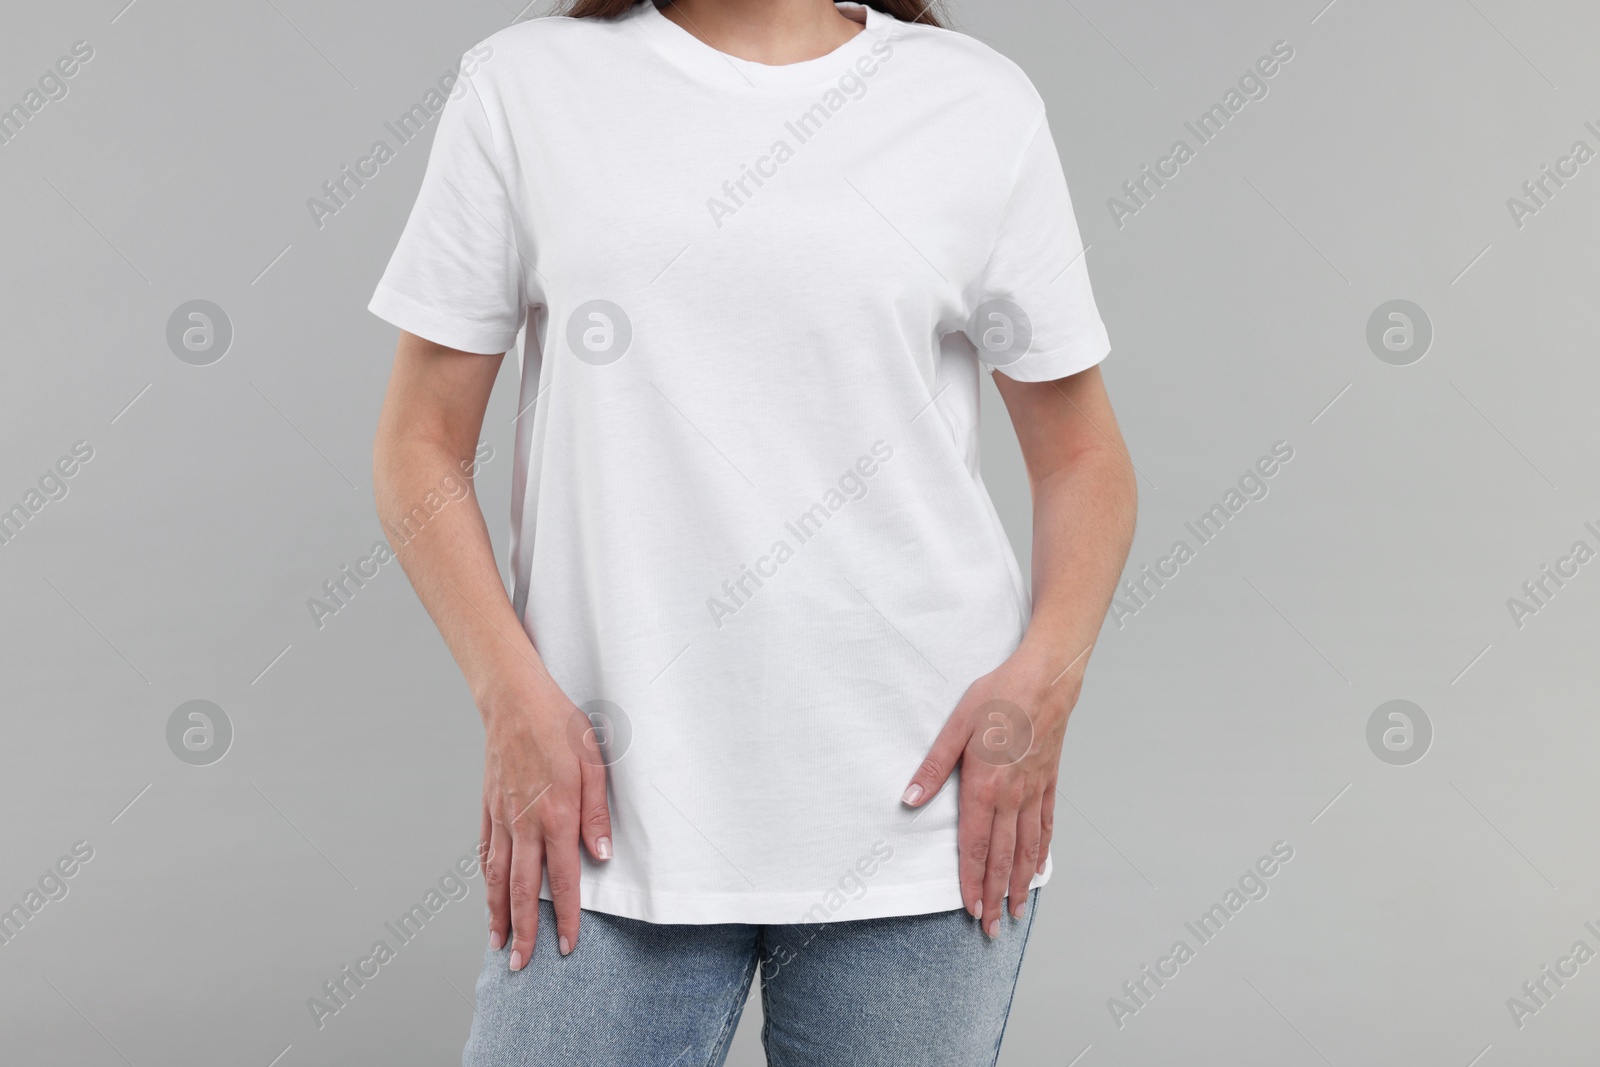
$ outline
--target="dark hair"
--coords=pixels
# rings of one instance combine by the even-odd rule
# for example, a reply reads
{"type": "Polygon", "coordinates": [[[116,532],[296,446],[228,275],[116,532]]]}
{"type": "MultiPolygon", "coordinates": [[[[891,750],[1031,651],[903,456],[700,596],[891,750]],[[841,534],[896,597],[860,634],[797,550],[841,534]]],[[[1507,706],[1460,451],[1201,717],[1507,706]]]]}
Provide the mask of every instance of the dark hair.
{"type": "MultiPolygon", "coordinates": [[[[942,24],[935,10],[940,0],[861,0],[865,5],[890,15],[903,22],[918,22],[938,27],[942,24]]],[[[638,0],[567,0],[556,13],[575,18],[613,18],[622,16],[635,6],[638,0]]]]}

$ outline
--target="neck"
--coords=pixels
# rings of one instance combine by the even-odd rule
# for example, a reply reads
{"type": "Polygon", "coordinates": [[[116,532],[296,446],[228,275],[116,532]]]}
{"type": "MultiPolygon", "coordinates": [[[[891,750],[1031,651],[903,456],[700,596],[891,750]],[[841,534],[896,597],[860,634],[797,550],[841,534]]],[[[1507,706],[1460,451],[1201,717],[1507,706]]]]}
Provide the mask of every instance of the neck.
{"type": "Polygon", "coordinates": [[[839,12],[831,0],[672,0],[661,10],[664,15],[713,48],[741,59],[775,66],[807,61],[830,53],[859,33],[862,26],[839,12]]]}

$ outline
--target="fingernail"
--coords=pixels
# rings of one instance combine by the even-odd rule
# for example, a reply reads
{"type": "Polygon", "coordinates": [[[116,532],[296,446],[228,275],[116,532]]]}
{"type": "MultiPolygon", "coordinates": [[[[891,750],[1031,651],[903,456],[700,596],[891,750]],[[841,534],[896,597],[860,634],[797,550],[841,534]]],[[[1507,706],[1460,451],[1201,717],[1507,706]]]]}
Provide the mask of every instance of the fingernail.
{"type": "Polygon", "coordinates": [[[504,936],[497,930],[491,930],[489,937],[489,947],[493,950],[498,950],[504,945],[504,936]]]}
{"type": "Polygon", "coordinates": [[[923,787],[919,784],[913,783],[907,788],[902,797],[902,803],[908,805],[913,805],[920,801],[924,793],[923,787]]]}
{"type": "Polygon", "coordinates": [[[596,840],[596,850],[598,857],[602,860],[609,860],[612,855],[611,841],[609,837],[602,836],[596,840]]]}
{"type": "Polygon", "coordinates": [[[562,956],[569,954],[571,950],[570,941],[566,936],[559,937],[559,951],[562,956]]]}
{"type": "Polygon", "coordinates": [[[982,901],[978,900],[974,907],[973,914],[975,919],[981,923],[983,908],[982,901]]]}
{"type": "Polygon", "coordinates": [[[517,971],[521,969],[523,965],[523,958],[520,951],[513,951],[510,957],[509,964],[510,971],[517,971]]]}
{"type": "Polygon", "coordinates": [[[1045,861],[1041,860],[1038,865],[1035,873],[1039,875],[1044,875],[1046,865],[1045,861]]]}
{"type": "Polygon", "coordinates": [[[992,939],[997,939],[1000,931],[1000,924],[998,919],[993,919],[989,925],[988,930],[988,936],[992,939]]]}
{"type": "Polygon", "coordinates": [[[1024,902],[1018,902],[1013,908],[1012,914],[1014,918],[1019,919],[1023,917],[1025,906],[1024,902]]]}

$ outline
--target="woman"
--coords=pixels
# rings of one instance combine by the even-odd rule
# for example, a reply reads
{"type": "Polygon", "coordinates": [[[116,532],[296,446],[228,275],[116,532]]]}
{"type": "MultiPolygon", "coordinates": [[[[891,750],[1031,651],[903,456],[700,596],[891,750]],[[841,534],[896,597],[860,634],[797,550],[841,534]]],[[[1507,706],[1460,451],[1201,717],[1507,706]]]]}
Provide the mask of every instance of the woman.
{"type": "Polygon", "coordinates": [[[760,971],[769,1061],[786,1065],[993,1064],[1048,858],[1063,731],[1130,541],[1136,492],[1096,363],[1109,351],[1042,101],[1016,66],[903,0],[865,7],[818,0],[581,0],[570,15],[515,24],[475,49],[443,112],[419,200],[370,307],[403,331],[375,448],[380,515],[398,527],[421,505],[431,518],[399,557],[469,682],[488,733],[482,824],[491,937],[465,1064],[721,1064],[754,975],[760,971]],[[440,511],[424,502],[473,453],[497,368],[521,335],[509,597],[474,497],[440,511]],[[1018,432],[1034,495],[1034,583],[1030,599],[977,469],[979,369],[991,369],[1018,432]]]}

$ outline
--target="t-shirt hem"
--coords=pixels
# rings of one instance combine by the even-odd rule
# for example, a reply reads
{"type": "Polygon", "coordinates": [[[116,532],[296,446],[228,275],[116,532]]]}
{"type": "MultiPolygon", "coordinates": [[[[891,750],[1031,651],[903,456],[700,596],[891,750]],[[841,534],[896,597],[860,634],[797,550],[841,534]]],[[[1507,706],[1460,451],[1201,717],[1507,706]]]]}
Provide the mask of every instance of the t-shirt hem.
{"type": "Polygon", "coordinates": [[[368,305],[368,310],[390,324],[437,344],[469,353],[495,354],[507,352],[515,344],[516,332],[463,320],[429,307],[381,282],[368,305]]]}
{"type": "Polygon", "coordinates": [[[1095,336],[1064,348],[1046,351],[1030,352],[1022,358],[1010,364],[994,366],[994,370],[1013,380],[1021,382],[1044,382],[1070,377],[1102,362],[1111,350],[1109,336],[1103,326],[1095,336]]]}
{"type": "MultiPolygon", "coordinates": [[[[640,890],[636,888],[580,881],[582,909],[658,924],[708,925],[712,924],[795,925],[842,922],[919,915],[960,910],[964,907],[953,871],[948,880],[892,887],[872,887],[869,881],[865,895],[830,908],[827,893],[760,893],[674,894],[640,890]]],[[[1045,872],[1032,878],[1030,890],[1046,884],[1051,874],[1051,864],[1047,862],[1045,872]]],[[[542,888],[541,899],[552,899],[547,887],[542,888]]]]}

